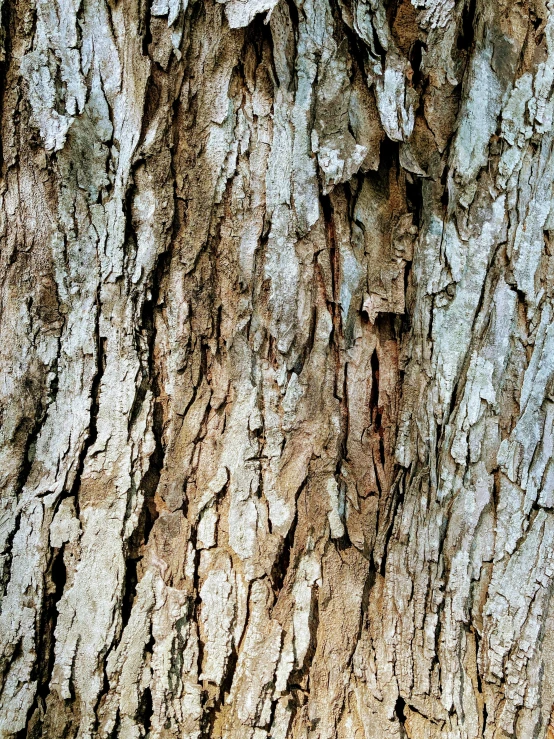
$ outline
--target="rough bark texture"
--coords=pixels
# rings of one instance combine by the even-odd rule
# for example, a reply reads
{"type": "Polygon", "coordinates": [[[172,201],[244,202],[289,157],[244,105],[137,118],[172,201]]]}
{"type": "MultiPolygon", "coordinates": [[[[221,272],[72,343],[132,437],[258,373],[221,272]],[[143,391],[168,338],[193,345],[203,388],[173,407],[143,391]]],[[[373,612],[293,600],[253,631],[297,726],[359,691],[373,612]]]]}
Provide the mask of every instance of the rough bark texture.
{"type": "Polygon", "coordinates": [[[1,510],[0,733],[1,738],[224,739],[526,739],[546,737],[554,695],[554,609],[550,608],[554,569],[554,257],[552,239],[554,0],[17,0],[0,0],[2,35],[0,231],[1,510]]]}

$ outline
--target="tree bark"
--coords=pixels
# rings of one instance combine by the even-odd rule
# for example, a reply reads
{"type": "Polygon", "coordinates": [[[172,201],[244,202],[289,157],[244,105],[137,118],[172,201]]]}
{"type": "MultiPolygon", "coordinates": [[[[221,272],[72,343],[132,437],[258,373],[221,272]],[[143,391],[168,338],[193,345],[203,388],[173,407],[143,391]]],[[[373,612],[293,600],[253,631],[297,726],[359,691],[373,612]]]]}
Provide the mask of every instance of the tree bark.
{"type": "Polygon", "coordinates": [[[554,695],[554,461],[553,179],[554,0],[0,0],[2,34],[0,251],[0,473],[1,487],[0,736],[4,738],[213,739],[529,739],[547,736],[554,695]]]}

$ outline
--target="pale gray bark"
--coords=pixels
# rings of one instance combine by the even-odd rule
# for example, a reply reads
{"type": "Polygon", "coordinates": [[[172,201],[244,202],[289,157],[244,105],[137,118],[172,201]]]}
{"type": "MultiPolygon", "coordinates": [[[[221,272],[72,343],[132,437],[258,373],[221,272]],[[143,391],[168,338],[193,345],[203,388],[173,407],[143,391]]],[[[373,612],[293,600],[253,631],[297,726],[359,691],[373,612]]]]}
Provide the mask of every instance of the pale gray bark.
{"type": "Polygon", "coordinates": [[[0,473],[1,487],[0,737],[300,739],[528,739],[547,736],[554,695],[552,583],[554,575],[554,290],[552,244],[554,0],[0,0],[2,33],[0,249],[0,473]]]}

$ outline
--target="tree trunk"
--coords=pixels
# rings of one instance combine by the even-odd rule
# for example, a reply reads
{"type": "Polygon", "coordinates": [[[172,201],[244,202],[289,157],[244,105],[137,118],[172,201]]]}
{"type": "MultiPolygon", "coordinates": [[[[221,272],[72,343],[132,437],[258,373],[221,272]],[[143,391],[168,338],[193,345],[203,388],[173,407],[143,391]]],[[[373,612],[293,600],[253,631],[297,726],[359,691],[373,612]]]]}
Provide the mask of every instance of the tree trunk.
{"type": "Polygon", "coordinates": [[[43,0],[0,0],[2,32],[0,235],[1,488],[0,736],[17,738],[188,739],[490,739],[546,737],[554,696],[554,609],[550,608],[554,571],[554,354],[553,146],[554,0],[43,0]]]}

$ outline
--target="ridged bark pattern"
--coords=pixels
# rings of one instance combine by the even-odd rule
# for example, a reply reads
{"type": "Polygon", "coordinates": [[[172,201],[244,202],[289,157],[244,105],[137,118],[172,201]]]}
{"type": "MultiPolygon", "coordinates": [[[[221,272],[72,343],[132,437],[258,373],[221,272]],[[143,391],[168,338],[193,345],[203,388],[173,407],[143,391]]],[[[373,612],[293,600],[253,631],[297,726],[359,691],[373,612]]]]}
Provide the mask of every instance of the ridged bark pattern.
{"type": "Polygon", "coordinates": [[[0,347],[0,577],[0,736],[4,739],[204,739],[541,739],[547,735],[554,694],[554,611],[550,608],[554,569],[554,230],[553,181],[554,0],[1,0],[0,347]]]}

